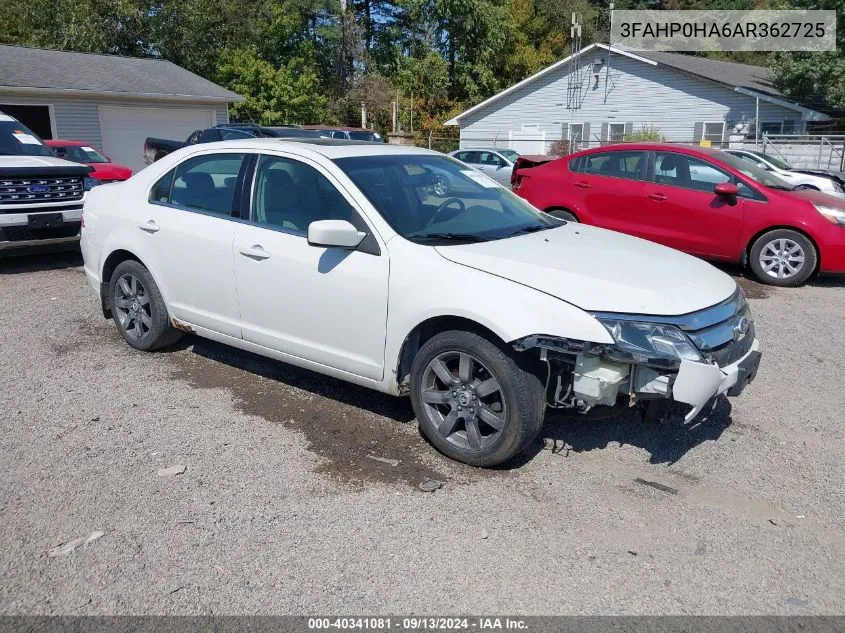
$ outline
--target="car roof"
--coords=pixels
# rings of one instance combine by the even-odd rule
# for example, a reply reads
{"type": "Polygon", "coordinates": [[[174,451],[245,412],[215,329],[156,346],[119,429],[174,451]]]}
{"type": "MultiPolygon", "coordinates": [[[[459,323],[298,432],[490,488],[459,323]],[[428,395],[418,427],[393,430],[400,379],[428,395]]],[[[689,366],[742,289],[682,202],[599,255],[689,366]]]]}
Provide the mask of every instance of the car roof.
{"type": "Polygon", "coordinates": [[[687,143],[634,142],[625,142],[606,145],[577,152],[567,156],[564,158],[571,158],[576,156],[585,155],[606,151],[622,151],[626,150],[635,151],[656,151],[660,150],[691,154],[703,154],[715,156],[722,151],[717,148],[709,148],[687,143]]]}
{"type": "Polygon", "coordinates": [[[341,131],[356,132],[365,132],[378,133],[374,130],[365,128],[346,126],[332,126],[310,125],[303,125],[301,129],[312,130],[341,131]]]}
{"type": "Polygon", "coordinates": [[[310,153],[318,154],[330,159],[364,156],[414,155],[445,156],[442,153],[414,146],[394,145],[382,143],[339,139],[311,138],[250,138],[208,143],[192,147],[200,147],[204,149],[218,149],[222,150],[241,149],[261,151],[283,150],[306,155],[310,153]]]}
{"type": "Polygon", "coordinates": [[[469,147],[463,148],[450,153],[469,151],[487,151],[491,152],[512,151],[516,150],[509,150],[509,148],[482,147],[481,147],[469,147]]]}

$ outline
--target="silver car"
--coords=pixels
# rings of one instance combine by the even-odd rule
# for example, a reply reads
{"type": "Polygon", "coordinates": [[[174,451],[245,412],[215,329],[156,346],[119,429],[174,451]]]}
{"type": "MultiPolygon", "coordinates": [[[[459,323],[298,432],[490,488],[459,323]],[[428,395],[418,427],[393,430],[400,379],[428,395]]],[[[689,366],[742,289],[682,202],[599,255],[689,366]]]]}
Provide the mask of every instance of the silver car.
{"type": "Polygon", "coordinates": [[[820,171],[798,169],[791,166],[783,160],[764,153],[749,150],[729,149],[724,151],[753,164],[761,169],[771,172],[798,190],[805,189],[819,191],[845,199],[845,193],[841,182],[831,175],[827,175],[820,171]]]}
{"type": "Polygon", "coordinates": [[[504,186],[510,188],[511,184],[510,179],[514,164],[519,155],[515,150],[501,148],[473,148],[453,151],[448,155],[461,161],[482,172],[504,186]]]}

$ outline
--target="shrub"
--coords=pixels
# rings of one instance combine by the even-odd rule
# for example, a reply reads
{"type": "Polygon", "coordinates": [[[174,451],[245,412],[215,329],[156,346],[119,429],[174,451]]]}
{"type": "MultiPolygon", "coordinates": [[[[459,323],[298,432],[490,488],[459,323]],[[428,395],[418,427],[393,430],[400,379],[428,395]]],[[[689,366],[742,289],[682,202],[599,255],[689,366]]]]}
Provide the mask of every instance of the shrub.
{"type": "Polygon", "coordinates": [[[553,156],[560,157],[565,156],[571,153],[571,148],[570,141],[565,139],[561,139],[555,141],[550,145],[547,153],[553,156]]]}
{"type": "Polygon", "coordinates": [[[657,127],[649,125],[643,125],[640,129],[629,134],[624,135],[624,141],[631,142],[661,142],[665,141],[665,138],[657,127]]]}

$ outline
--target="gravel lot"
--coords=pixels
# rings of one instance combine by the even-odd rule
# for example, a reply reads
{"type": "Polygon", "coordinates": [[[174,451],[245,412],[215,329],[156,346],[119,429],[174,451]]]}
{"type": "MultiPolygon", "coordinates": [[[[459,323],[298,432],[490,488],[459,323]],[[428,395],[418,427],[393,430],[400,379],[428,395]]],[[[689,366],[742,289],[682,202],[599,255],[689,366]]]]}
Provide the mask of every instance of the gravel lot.
{"type": "Polygon", "coordinates": [[[0,553],[0,614],[356,614],[589,614],[840,614],[845,612],[845,451],[842,444],[845,413],[845,281],[825,279],[796,290],[773,289],[745,281],[765,354],[759,376],[744,394],[693,425],[646,425],[629,416],[606,421],[548,420],[542,435],[560,451],[544,450],[540,441],[523,460],[497,471],[479,471],[441,458],[419,435],[409,403],[190,337],[174,350],[145,355],[126,346],[84,280],[78,255],[58,255],[0,262],[0,553]],[[48,557],[51,548],[97,530],[104,536],[66,556],[48,557]],[[443,489],[425,494],[416,487],[427,476],[444,481],[443,489]],[[165,478],[156,471],[181,463],[186,473],[165,478]],[[397,467],[371,459],[367,455],[399,460],[397,467]]]}

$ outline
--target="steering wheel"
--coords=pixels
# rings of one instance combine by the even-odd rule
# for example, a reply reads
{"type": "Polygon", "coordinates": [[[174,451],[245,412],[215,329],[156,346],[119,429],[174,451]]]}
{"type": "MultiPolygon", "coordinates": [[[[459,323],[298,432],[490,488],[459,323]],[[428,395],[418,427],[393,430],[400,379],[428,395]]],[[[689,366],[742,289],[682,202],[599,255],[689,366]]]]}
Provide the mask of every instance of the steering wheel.
{"type": "Polygon", "coordinates": [[[437,222],[440,215],[451,205],[457,203],[460,207],[456,214],[458,213],[462,213],[467,209],[464,203],[460,198],[452,197],[441,203],[432,215],[430,221],[426,224],[426,228],[437,222]]]}

